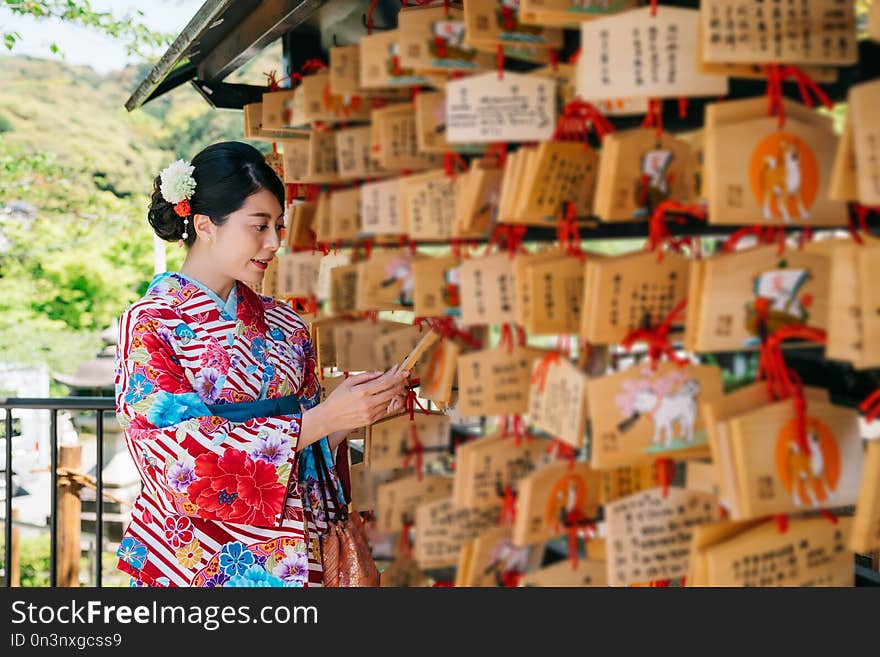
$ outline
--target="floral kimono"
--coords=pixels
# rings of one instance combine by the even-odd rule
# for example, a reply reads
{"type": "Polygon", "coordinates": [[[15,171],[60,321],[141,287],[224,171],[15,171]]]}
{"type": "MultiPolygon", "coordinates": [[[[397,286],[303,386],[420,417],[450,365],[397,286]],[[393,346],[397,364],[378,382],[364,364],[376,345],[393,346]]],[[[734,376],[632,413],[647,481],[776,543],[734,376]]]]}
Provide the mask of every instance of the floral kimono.
{"type": "MultiPolygon", "coordinates": [[[[226,303],[199,283],[177,272],[158,275],[144,297],[121,314],[116,373],[116,408],[128,448],[144,483],[118,551],[118,567],[131,575],[133,586],[320,586],[322,576],[318,535],[327,528],[322,501],[329,493],[320,489],[311,448],[296,454],[302,412],[318,403],[321,389],[315,371],[315,352],[306,325],[290,306],[256,294],[246,285],[237,281],[226,303]],[[291,396],[297,396],[301,412],[232,422],[207,407],[291,396]]],[[[325,437],[317,443],[332,471],[329,486],[339,498],[339,486],[325,437]]]]}

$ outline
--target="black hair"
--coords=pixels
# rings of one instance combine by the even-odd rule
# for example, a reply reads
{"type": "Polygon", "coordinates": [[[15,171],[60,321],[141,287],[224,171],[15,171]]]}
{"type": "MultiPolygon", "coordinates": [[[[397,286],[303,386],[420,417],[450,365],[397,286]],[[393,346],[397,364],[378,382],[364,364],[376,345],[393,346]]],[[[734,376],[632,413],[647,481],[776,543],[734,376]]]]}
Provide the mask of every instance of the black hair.
{"type": "MultiPolygon", "coordinates": [[[[228,215],[240,209],[249,196],[263,189],[270,191],[278,200],[280,206],[284,208],[284,185],[274,170],[256,148],[241,142],[228,141],[210,145],[198,153],[191,161],[196,186],[193,196],[189,200],[191,212],[187,228],[188,236],[184,242],[188,248],[195,242],[196,234],[191,218],[195,214],[206,214],[216,226],[223,225],[228,219],[228,215]]],[[[160,191],[160,176],[154,179],[152,196],[148,212],[148,221],[160,238],[172,242],[182,240],[184,229],[183,218],[175,212],[174,205],[163,198],[160,191]]]]}

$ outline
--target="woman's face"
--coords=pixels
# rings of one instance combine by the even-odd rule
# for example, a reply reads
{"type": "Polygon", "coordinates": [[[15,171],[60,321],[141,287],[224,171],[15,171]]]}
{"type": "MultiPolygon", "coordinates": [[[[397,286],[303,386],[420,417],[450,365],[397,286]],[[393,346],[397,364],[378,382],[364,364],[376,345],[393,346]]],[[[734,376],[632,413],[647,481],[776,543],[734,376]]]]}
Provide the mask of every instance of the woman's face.
{"type": "Polygon", "coordinates": [[[229,215],[227,222],[220,226],[212,225],[213,235],[207,254],[212,259],[211,268],[225,276],[251,284],[259,284],[264,276],[266,268],[280,246],[282,231],[284,227],[283,211],[276,197],[268,190],[262,189],[247,197],[241,209],[229,215]]]}

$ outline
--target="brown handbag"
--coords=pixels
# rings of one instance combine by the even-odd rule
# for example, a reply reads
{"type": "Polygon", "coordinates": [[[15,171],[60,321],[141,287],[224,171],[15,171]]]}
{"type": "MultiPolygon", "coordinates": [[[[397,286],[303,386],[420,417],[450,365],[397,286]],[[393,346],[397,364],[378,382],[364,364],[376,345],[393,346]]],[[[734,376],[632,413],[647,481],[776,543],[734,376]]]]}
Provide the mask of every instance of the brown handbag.
{"type": "Polygon", "coordinates": [[[327,534],[321,538],[323,581],[324,587],[379,587],[379,575],[377,567],[372,557],[363,523],[358,514],[349,515],[347,507],[340,507],[336,495],[327,496],[327,492],[332,483],[329,468],[318,445],[314,443],[313,450],[320,485],[324,499],[324,509],[328,519],[329,529],[327,534]],[[331,504],[333,508],[333,518],[330,517],[331,504]]]}

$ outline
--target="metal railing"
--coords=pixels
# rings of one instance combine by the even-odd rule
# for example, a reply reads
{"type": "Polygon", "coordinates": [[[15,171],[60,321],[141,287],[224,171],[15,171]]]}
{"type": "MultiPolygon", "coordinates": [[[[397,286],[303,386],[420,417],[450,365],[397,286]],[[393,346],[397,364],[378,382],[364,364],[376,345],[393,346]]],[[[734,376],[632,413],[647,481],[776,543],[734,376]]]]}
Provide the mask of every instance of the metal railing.
{"type": "Polygon", "coordinates": [[[113,397],[20,398],[0,398],[0,409],[5,409],[5,537],[4,560],[5,585],[10,588],[12,580],[12,531],[13,527],[12,508],[13,487],[12,446],[13,431],[12,410],[50,410],[50,453],[51,499],[50,555],[49,578],[51,587],[57,586],[58,483],[58,410],[96,411],[96,490],[95,543],[96,547],[95,570],[95,586],[102,587],[103,503],[103,465],[104,411],[115,412],[115,401],[113,397]]]}

